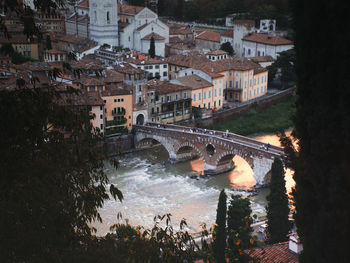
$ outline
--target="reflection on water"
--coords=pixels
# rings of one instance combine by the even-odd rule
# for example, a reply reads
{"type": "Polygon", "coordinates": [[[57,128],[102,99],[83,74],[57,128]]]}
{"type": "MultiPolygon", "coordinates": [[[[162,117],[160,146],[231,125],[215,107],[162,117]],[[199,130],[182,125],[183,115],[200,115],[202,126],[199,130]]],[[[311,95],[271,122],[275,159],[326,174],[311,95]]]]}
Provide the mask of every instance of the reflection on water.
{"type": "MultiPolygon", "coordinates": [[[[218,197],[221,189],[225,189],[228,195],[237,194],[248,196],[246,192],[240,190],[255,186],[253,172],[246,161],[236,155],[233,160],[236,166],[233,171],[219,175],[197,179],[192,179],[194,175],[200,174],[204,168],[204,163],[200,159],[172,165],[167,162],[168,155],[164,147],[157,147],[152,149],[123,156],[120,160],[120,168],[116,171],[109,167],[107,173],[111,183],[116,184],[123,193],[124,199],[122,203],[110,200],[106,202],[100,212],[103,219],[103,224],[93,223],[98,230],[97,234],[102,235],[108,232],[110,226],[116,222],[116,216],[118,212],[122,212],[123,218],[127,218],[132,225],[142,225],[148,228],[153,227],[153,216],[160,214],[171,213],[174,226],[178,226],[182,218],[186,218],[190,232],[198,232],[200,224],[204,222],[211,226],[215,221],[218,197]]],[[[252,210],[259,216],[265,215],[266,197],[269,193],[269,189],[261,189],[257,196],[250,196],[252,210]]],[[[256,137],[256,139],[279,146],[278,137],[269,135],[256,137]]],[[[288,190],[294,185],[291,172],[287,171],[286,179],[288,190]]]]}

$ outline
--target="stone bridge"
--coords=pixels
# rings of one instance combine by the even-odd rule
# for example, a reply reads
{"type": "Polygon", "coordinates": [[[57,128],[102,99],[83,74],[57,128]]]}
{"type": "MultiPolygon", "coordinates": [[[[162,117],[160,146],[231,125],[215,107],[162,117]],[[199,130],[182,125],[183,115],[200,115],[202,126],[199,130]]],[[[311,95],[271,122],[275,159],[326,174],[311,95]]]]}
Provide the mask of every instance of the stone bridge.
{"type": "Polygon", "coordinates": [[[204,170],[205,174],[218,174],[234,169],[233,157],[237,155],[244,159],[252,168],[257,184],[264,184],[266,175],[271,169],[274,157],[281,158],[284,154],[283,149],[272,145],[266,150],[266,144],[253,139],[235,134],[203,129],[172,125],[167,125],[151,123],[147,123],[147,125],[134,125],[135,131],[135,148],[147,148],[160,143],[169,152],[169,161],[174,163],[199,157],[203,160],[205,165],[204,170]]]}

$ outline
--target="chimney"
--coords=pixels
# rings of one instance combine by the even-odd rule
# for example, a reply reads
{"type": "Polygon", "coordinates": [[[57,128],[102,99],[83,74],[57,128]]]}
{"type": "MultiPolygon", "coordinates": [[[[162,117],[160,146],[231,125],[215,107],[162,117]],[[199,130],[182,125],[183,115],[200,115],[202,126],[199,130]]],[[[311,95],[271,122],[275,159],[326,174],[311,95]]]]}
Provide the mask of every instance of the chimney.
{"type": "Polygon", "coordinates": [[[302,245],[299,238],[298,234],[296,232],[289,235],[289,250],[297,254],[301,254],[300,253],[303,249],[302,245]]]}

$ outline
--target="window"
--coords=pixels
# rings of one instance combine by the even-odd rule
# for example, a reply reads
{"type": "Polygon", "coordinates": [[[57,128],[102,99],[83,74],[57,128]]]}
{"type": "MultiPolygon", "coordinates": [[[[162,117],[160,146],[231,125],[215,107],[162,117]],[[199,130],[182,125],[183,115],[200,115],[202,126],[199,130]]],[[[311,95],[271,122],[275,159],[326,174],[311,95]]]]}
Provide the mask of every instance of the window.
{"type": "Polygon", "coordinates": [[[103,119],[103,115],[101,113],[100,118],[101,119],[103,119]]]}
{"type": "Polygon", "coordinates": [[[193,97],[193,101],[196,101],[196,94],[194,92],[193,97]]]}
{"type": "Polygon", "coordinates": [[[203,95],[203,99],[206,99],[206,92],[204,92],[203,95]]]}
{"type": "Polygon", "coordinates": [[[167,72],[163,72],[163,76],[166,77],[167,76],[167,72]]]}
{"type": "Polygon", "coordinates": [[[236,77],[240,76],[239,75],[236,71],[236,77]]]}
{"type": "Polygon", "coordinates": [[[219,88],[219,96],[221,96],[221,88],[219,88]]]}
{"type": "Polygon", "coordinates": [[[260,51],[258,51],[258,56],[260,56],[260,51]]]}
{"type": "Polygon", "coordinates": [[[155,65],[155,69],[159,69],[159,65],[155,65]]]}
{"type": "Polygon", "coordinates": [[[244,93],[244,99],[246,99],[246,95],[247,95],[245,91],[244,93]]]}
{"type": "Polygon", "coordinates": [[[252,85],[252,80],[250,80],[250,88],[252,85]]]}
{"type": "Polygon", "coordinates": [[[100,129],[103,130],[103,124],[100,124],[100,129]]]}
{"type": "Polygon", "coordinates": [[[251,95],[251,91],[249,91],[249,97],[253,96],[251,95]]]}
{"type": "Polygon", "coordinates": [[[153,66],[150,66],[147,68],[152,69],[153,69],[153,66]]]}
{"type": "Polygon", "coordinates": [[[103,111],[103,106],[100,106],[100,110],[103,111]]]}
{"type": "Polygon", "coordinates": [[[106,103],[106,100],[104,100],[104,103],[106,103]]]}
{"type": "Polygon", "coordinates": [[[254,79],[254,85],[256,85],[256,79],[254,79]]]}
{"type": "Polygon", "coordinates": [[[244,89],[245,88],[247,87],[247,81],[245,81],[244,89]]]}
{"type": "Polygon", "coordinates": [[[139,97],[138,102],[141,103],[141,97],[139,97]]]}
{"type": "Polygon", "coordinates": [[[208,98],[211,98],[211,91],[208,91],[208,98]]]}
{"type": "Polygon", "coordinates": [[[171,96],[167,96],[167,102],[170,102],[171,100],[171,96]]]}
{"type": "MultiPolygon", "coordinates": [[[[229,87],[232,87],[232,81],[229,82],[229,87]]],[[[238,83],[236,80],[236,85],[238,83]]]]}
{"type": "Polygon", "coordinates": [[[259,80],[260,78],[258,76],[257,80],[257,84],[259,84],[259,80]]]}
{"type": "Polygon", "coordinates": [[[251,50],[249,48],[248,50],[248,55],[252,54],[251,53],[251,50]]]}
{"type": "Polygon", "coordinates": [[[214,97],[218,96],[217,95],[217,89],[215,89],[214,92],[214,97]]]}
{"type": "Polygon", "coordinates": [[[183,96],[185,100],[187,97],[187,92],[184,92],[183,96]]]}
{"type": "Polygon", "coordinates": [[[108,10],[107,15],[107,24],[110,24],[110,14],[108,10]]]}
{"type": "Polygon", "coordinates": [[[163,68],[167,68],[167,65],[163,65],[163,68]]]}
{"type": "Polygon", "coordinates": [[[176,94],[176,100],[178,100],[178,94],[176,94]]]}
{"type": "Polygon", "coordinates": [[[95,91],[95,87],[94,86],[90,86],[90,91],[95,91]]]}
{"type": "Polygon", "coordinates": [[[117,102],[117,99],[114,99],[114,102],[117,102]]]}
{"type": "Polygon", "coordinates": [[[235,88],[239,89],[238,88],[238,81],[236,81],[235,84],[235,88]]]}
{"type": "Polygon", "coordinates": [[[164,101],[164,97],[161,97],[161,103],[165,102],[164,101]]]}
{"type": "Polygon", "coordinates": [[[198,96],[198,100],[201,100],[201,93],[199,91],[198,96]]]}
{"type": "Polygon", "coordinates": [[[221,106],[221,100],[219,100],[219,106],[221,106]]]}
{"type": "Polygon", "coordinates": [[[140,84],[139,86],[139,90],[141,93],[142,89],[142,86],[140,84]]]}
{"type": "Polygon", "coordinates": [[[208,108],[210,108],[210,101],[208,104],[208,108]]]}

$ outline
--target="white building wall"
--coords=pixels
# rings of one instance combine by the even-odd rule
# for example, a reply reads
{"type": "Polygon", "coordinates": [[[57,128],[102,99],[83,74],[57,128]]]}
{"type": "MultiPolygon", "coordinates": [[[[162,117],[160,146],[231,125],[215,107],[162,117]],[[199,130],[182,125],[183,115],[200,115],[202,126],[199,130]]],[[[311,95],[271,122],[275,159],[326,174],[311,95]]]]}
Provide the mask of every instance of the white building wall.
{"type": "Polygon", "coordinates": [[[278,45],[278,46],[259,43],[248,41],[243,41],[243,56],[245,57],[266,56],[270,56],[275,59],[277,58],[280,52],[288,50],[294,47],[292,46],[294,45],[278,45]],[[250,53],[249,55],[249,51],[250,49],[250,53]]]}
{"type": "Polygon", "coordinates": [[[98,42],[99,45],[108,44],[112,46],[119,46],[118,35],[118,25],[117,4],[117,0],[90,0],[89,5],[90,13],[89,11],[90,23],[90,38],[98,42]]]}
{"type": "Polygon", "coordinates": [[[233,46],[235,53],[237,57],[242,57],[243,55],[243,47],[242,38],[243,38],[248,34],[255,31],[255,27],[253,27],[249,29],[242,25],[235,24],[234,27],[233,42],[233,46]]]}
{"type": "Polygon", "coordinates": [[[92,108],[91,113],[95,115],[95,118],[91,120],[92,126],[96,128],[99,128],[103,133],[104,131],[104,107],[102,106],[92,106],[92,108]]]}

